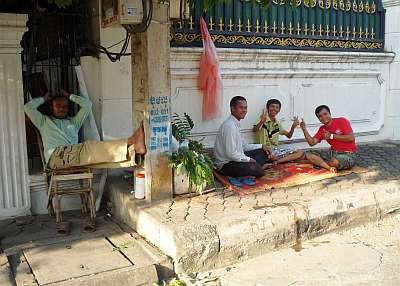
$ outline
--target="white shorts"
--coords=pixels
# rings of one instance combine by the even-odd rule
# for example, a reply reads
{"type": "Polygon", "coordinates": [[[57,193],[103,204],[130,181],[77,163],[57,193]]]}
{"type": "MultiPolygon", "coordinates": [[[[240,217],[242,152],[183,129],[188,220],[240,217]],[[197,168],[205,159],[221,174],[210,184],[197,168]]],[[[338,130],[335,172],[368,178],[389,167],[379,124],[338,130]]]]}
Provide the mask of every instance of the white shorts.
{"type": "Polygon", "coordinates": [[[297,151],[292,148],[288,147],[272,147],[272,151],[273,155],[278,156],[276,157],[281,158],[293,153],[297,151]]]}

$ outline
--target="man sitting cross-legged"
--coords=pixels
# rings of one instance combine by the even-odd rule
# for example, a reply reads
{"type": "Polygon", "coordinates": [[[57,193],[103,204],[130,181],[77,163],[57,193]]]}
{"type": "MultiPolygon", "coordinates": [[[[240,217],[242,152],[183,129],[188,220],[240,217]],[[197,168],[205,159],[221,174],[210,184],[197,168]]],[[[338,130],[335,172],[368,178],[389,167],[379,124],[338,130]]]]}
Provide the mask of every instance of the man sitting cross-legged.
{"type": "Polygon", "coordinates": [[[290,148],[285,148],[279,147],[279,135],[284,135],[288,138],[291,138],[293,134],[296,127],[298,126],[299,122],[297,117],[293,117],[293,123],[289,131],[285,130],[277,119],[277,115],[281,109],[281,102],[276,99],[269,99],[266,104],[266,108],[261,115],[259,120],[254,124],[253,129],[256,133],[258,143],[265,144],[271,148],[274,161],[272,162],[275,164],[283,163],[293,161],[300,159],[304,157],[304,151],[300,150],[294,150],[290,148]]]}
{"type": "Polygon", "coordinates": [[[61,93],[53,96],[48,93],[43,97],[34,98],[25,105],[25,111],[32,122],[39,130],[43,141],[46,164],[51,169],[59,169],[73,167],[114,168],[135,166],[135,155],[142,155],[146,153],[143,124],[143,122],[133,135],[126,139],[100,142],[101,141],[88,141],[78,144],[78,132],[91,110],[92,104],[88,99],[62,91],[61,93]],[[81,106],[79,112],[73,117],[68,117],[69,109],[69,100],[81,106]],[[47,116],[38,111],[38,107],[46,102],[50,104],[51,116],[47,116]]]}
{"type": "Polygon", "coordinates": [[[355,142],[355,138],[349,121],[344,118],[332,118],[329,107],[325,105],[321,105],[316,108],[315,113],[321,123],[323,124],[312,138],[306,129],[306,125],[303,118],[300,126],[309,145],[313,146],[325,139],[331,146],[330,150],[315,151],[313,150],[305,153],[306,159],[315,165],[326,169],[336,173],[337,170],[348,169],[354,166],[355,162],[357,148],[355,142]]]}
{"type": "Polygon", "coordinates": [[[240,120],[244,119],[247,113],[247,102],[245,98],[241,96],[234,96],[230,102],[231,114],[223,123],[220,127],[215,142],[215,155],[217,167],[224,175],[232,177],[241,177],[250,176],[259,177],[263,176],[265,172],[263,166],[266,162],[270,162],[271,150],[268,146],[260,144],[246,144],[240,133],[240,120]]]}

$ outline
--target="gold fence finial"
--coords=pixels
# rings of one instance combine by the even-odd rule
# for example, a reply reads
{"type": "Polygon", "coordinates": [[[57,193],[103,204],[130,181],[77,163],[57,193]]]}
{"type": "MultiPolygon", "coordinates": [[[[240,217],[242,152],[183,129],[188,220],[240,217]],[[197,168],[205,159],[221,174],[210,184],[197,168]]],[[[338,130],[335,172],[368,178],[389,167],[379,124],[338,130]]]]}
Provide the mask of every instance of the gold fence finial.
{"type": "Polygon", "coordinates": [[[265,19],[264,24],[264,33],[267,33],[269,28],[267,21],[265,19]]]}
{"type": "Polygon", "coordinates": [[[228,28],[229,31],[233,31],[233,26],[234,26],[232,22],[232,18],[230,18],[228,28]]]}
{"type": "Polygon", "coordinates": [[[194,23],[192,15],[191,15],[189,19],[189,29],[192,30],[193,30],[193,27],[195,23],[194,23]]]}
{"type": "Polygon", "coordinates": [[[247,22],[246,29],[247,27],[247,32],[251,32],[252,24],[251,26],[250,20],[251,19],[247,18],[247,22]]]}
{"type": "Polygon", "coordinates": [[[276,30],[277,28],[275,20],[274,19],[273,26],[273,33],[276,33],[276,30]]]}
{"type": "Polygon", "coordinates": [[[211,15],[210,17],[209,24],[210,29],[209,27],[210,32],[211,31],[213,31],[214,25],[213,19],[211,15]]]}
{"type": "Polygon", "coordinates": [[[364,34],[363,29],[362,31],[362,27],[360,27],[359,30],[359,36],[361,39],[364,34]]]}
{"type": "Polygon", "coordinates": [[[280,31],[281,29],[281,34],[284,34],[286,29],[283,21],[282,20],[280,31]]]}

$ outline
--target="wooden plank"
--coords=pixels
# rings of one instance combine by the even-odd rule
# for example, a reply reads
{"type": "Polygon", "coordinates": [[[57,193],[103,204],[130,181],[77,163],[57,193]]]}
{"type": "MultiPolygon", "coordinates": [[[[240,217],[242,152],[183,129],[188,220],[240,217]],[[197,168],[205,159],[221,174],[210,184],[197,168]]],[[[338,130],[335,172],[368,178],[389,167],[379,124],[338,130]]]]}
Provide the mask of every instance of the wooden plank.
{"type": "Polygon", "coordinates": [[[80,174],[61,175],[54,175],[52,176],[53,180],[60,181],[72,180],[85,179],[93,179],[93,174],[91,173],[82,173],[80,174]]]}

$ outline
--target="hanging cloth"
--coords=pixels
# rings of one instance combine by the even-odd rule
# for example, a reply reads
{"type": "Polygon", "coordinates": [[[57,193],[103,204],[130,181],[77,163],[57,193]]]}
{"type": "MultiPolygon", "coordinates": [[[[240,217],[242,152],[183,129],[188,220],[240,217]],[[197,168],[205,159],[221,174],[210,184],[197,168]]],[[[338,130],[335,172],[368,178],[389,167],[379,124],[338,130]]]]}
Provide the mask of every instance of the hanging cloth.
{"type": "Polygon", "coordinates": [[[203,103],[202,110],[203,120],[206,121],[214,119],[219,116],[220,112],[222,97],[222,82],[219,69],[219,63],[216,49],[210,35],[206,24],[202,16],[200,19],[200,26],[204,49],[200,61],[200,66],[198,80],[198,87],[203,93],[203,103]]]}

